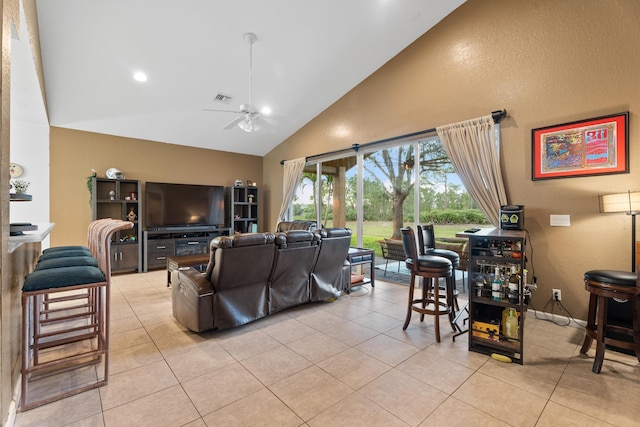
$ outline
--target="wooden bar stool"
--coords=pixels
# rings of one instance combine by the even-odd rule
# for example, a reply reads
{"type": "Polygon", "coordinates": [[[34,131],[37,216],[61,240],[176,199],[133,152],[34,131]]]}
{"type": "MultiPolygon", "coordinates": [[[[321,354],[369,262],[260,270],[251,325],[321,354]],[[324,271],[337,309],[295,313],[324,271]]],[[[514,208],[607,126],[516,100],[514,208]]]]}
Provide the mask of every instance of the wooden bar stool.
{"type": "Polygon", "coordinates": [[[585,289],[590,292],[589,306],[585,340],[580,352],[585,354],[589,349],[594,339],[596,340],[596,353],[592,371],[598,374],[601,370],[604,359],[605,345],[633,351],[640,362],[640,282],[636,273],[614,270],[592,270],[584,273],[585,289]],[[616,308],[619,303],[631,303],[631,318],[621,322],[616,320],[611,310],[616,308]]]}
{"type": "Polygon", "coordinates": [[[419,255],[431,255],[443,257],[449,260],[452,265],[452,273],[447,284],[453,290],[453,306],[456,312],[460,309],[457,301],[458,291],[456,288],[456,269],[460,264],[460,256],[455,251],[444,249],[435,248],[435,237],[433,224],[417,225],[419,255]]]}
{"type": "Polygon", "coordinates": [[[110,272],[110,244],[112,235],[115,231],[133,228],[132,221],[110,220],[91,231],[90,236],[92,251],[100,266],[82,265],[56,266],[37,270],[26,276],[22,292],[22,381],[21,412],[26,410],[104,385],[108,381],[110,272]],[[54,391],[42,392],[31,400],[30,389],[39,380],[51,375],[58,374],[101,362],[102,376],[97,371],[91,380],[76,382],[69,372],[70,384],[63,386],[57,383],[54,391]]]}
{"type": "Polygon", "coordinates": [[[443,257],[431,255],[418,255],[414,231],[410,228],[401,228],[404,250],[407,255],[406,264],[411,272],[411,276],[407,316],[402,330],[408,328],[413,310],[419,313],[422,322],[425,314],[434,315],[434,325],[436,341],[440,343],[439,319],[441,315],[447,315],[454,331],[456,331],[454,324],[453,291],[451,286],[452,266],[451,261],[443,257]],[[416,275],[423,278],[422,298],[414,298],[416,275]],[[445,278],[445,298],[440,298],[439,278],[445,278]]]}

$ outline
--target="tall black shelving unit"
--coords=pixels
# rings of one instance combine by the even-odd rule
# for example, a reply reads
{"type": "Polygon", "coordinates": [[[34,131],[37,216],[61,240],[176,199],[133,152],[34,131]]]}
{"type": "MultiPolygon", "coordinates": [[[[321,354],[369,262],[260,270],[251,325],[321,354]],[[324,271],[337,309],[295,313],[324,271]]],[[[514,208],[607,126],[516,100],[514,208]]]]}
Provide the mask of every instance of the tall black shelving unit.
{"type": "Polygon", "coordinates": [[[256,187],[235,186],[227,188],[226,206],[228,223],[233,233],[246,233],[259,231],[259,189],[256,187]]]}

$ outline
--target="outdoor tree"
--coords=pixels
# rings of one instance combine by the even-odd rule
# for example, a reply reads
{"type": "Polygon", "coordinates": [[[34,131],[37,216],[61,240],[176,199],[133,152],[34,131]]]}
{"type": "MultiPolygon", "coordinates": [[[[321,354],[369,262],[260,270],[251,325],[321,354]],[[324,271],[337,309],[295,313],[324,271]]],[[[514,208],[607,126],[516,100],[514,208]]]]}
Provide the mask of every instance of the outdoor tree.
{"type": "MultiPolygon", "coordinates": [[[[439,140],[435,139],[419,141],[420,153],[417,157],[412,143],[397,147],[383,149],[364,155],[363,198],[362,209],[364,221],[379,222],[391,222],[391,238],[401,238],[400,229],[409,221],[458,221],[464,216],[448,212],[454,210],[475,209],[475,204],[463,187],[451,178],[455,172],[439,140]],[[418,173],[420,191],[415,196],[420,198],[419,212],[414,212],[414,173],[418,173]]],[[[341,164],[333,160],[323,163],[323,169],[328,172],[323,174],[318,195],[316,183],[318,178],[315,172],[304,171],[298,192],[306,197],[296,197],[294,204],[294,213],[296,217],[311,219],[316,217],[315,203],[320,202],[320,219],[326,227],[334,217],[333,206],[336,201],[336,182],[330,172],[343,165],[347,171],[342,182],[337,185],[344,185],[344,191],[338,201],[342,206],[343,220],[352,221],[357,220],[357,182],[354,158],[348,161],[340,160],[341,164]]]]}
{"type": "MultiPolygon", "coordinates": [[[[363,221],[383,221],[388,220],[391,216],[391,209],[389,201],[389,196],[379,182],[368,177],[364,177],[363,182],[363,221]]],[[[347,220],[352,221],[356,221],[357,190],[357,177],[354,175],[347,179],[346,197],[347,213],[347,220]]]]}
{"type": "Polygon", "coordinates": [[[369,173],[368,178],[375,180],[391,202],[392,238],[401,238],[400,230],[403,226],[405,216],[404,207],[405,201],[412,192],[414,183],[413,174],[417,169],[421,177],[441,176],[445,167],[450,164],[445,152],[438,140],[421,141],[419,160],[415,162],[413,144],[385,149],[365,155],[364,169],[369,173]]]}

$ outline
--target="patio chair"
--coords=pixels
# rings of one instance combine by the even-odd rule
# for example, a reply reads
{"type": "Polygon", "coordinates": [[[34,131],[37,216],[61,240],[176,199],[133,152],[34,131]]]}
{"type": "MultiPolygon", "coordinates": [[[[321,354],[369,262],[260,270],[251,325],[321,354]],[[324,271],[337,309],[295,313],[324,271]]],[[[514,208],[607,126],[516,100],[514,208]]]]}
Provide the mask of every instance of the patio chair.
{"type": "Polygon", "coordinates": [[[405,262],[407,257],[404,251],[402,240],[390,239],[385,238],[379,242],[382,250],[382,255],[386,262],[385,265],[385,270],[383,275],[386,276],[388,264],[389,261],[398,261],[398,272],[399,274],[401,262],[405,262]]]}

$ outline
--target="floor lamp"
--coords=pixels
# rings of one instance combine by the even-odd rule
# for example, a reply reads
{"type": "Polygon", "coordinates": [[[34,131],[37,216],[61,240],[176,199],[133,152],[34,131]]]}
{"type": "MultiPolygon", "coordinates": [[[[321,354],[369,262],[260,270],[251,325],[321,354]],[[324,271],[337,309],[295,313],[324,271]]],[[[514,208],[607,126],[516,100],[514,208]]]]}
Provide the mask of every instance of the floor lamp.
{"type": "Polygon", "coordinates": [[[631,238],[632,252],[632,272],[636,272],[636,215],[640,213],[640,191],[628,191],[624,193],[607,194],[599,196],[600,212],[603,213],[625,213],[631,216],[632,220],[632,234],[631,238]]]}

